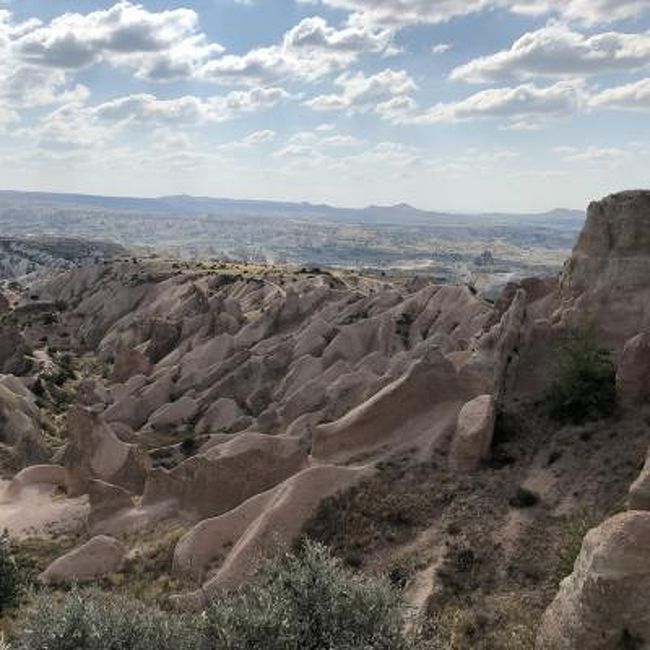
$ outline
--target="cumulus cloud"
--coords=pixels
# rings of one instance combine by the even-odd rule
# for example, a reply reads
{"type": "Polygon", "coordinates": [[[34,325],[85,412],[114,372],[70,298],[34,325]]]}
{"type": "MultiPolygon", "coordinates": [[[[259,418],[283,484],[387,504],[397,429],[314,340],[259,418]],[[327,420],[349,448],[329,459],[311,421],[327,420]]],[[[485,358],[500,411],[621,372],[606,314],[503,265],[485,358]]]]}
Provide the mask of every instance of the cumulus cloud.
{"type": "Polygon", "coordinates": [[[12,41],[11,48],[17,60],[27,64],[77,71],[101,60],[113,65],[132,67],[140,77],[156,80],[166,80],[190,76],[209,59],[221,53],[223,49],[220,45],[209,42],[205,34],[199,31],[199,18],[195,11],[184,8],[155,12],[149,11],[142,5],[132,3],[128,0],[122,0],[110,8],[85,14],[66,13],[45,24],[34,25],[12,41]]]}
{"type": "Polygon", "coordinates": [[[502,9],[517,13],[539,15],[554,15],[573,20],[590,23],[604,23],[632,18],[640,15],[650,9],[647,0],[322,0],[324,5],[352,12],[353,21],[397,27],[419,24],[434,24],[448,21],[455,18],[487,10],[502,9]]]}
{"type": "Polygon", "coordinates": [[[319,95],[305,103],[316,111],[338,111],[343,110],[351,113],[371,110],[397,96],[404,96],[417,90],[417,86],[410,76],[403,70],[386,69],[374,75],[367,76],[362,72],[351,74],[347,73],[338,77],[335,82],[342,90],[340,94],[319,95]]]}
{"type": "Polygon", "coordinates": [[[645,111],[650,111],[650,78],[645,78],[638,81],[631,83],[606,89],[593,95],[589,101],[590,107],[598,109],[645,111]]]}
{"type": "Polygon", "coordinates": [[[200,73],[203,79],[224,83],[247,84],[264,84],[288,78],[294,78],[306,81],[314,81],[328,74],[342,71],[355,62],[362,53],[385,53],[392,42],[393,34],[392,30],[361,25],[350,25],[340,29],[330,26],[324,18],[316,16],[304,19],[285,34],[280,44],[252,49],[244,55],[226,55],[205,64],[200,73]]]}
{"type": "Polygon", "coordinates": [[[440,103],[428,109],[420,110],[413,100],[405,102],[401,107],[393,106],[391,111],[385,110],[384,117],[398,124],[418,124],[422,125],[490,119],[498,119],[506,122],[509,127],[518,128],[532,128],[549,119],[568,116],[575,113],[583,102],[581,89],[570,83],[559,82],[551,86],[541,87],[534,84],[525,84],[514,87],[505,87],[486,90],[476,93],[465,99],[456,102],[440,103]]]}
{"type": "Polygon", "coordinates": [[[225,95],[204,99],[194,96],[185,96],[173,99],[160,99],[150,94],[137,94],[118,98],[93,106],[88,106],[78,103],[67,104],[47,115],[38,126],[24,130],[25,134],[34,137],[45,147],[102,145],[129,125],[145,125],[150,128],[165,127],[195,127],[203,124],[223,122],[242,114],[270,108],[289,97],[288,93],[280,88],[260,88],[245,91],[234,91],[225,95]]]}
{"type": "Polygon", "coordinates": [[[552,23],[536,31],[527,33],[513,43],[510,49],[475,59],[453,70],[450,75],[452,79],[475,83],[489,83],[512,79],[529,79],[537,77],[570,77],[592,75],[620,71],[632,71],[650,66],[650,33],[629,34],[613,32],[602,33],[591,36],[583,35],[562,24],[552,23]]]}

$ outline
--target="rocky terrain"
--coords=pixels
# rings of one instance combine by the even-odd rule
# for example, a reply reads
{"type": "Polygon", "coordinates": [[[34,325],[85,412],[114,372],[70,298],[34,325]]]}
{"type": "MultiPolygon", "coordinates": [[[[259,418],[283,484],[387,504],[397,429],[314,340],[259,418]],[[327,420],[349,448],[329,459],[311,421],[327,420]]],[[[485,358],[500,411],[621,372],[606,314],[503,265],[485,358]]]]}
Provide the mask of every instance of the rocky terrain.
{"type": "Polygon", "coordinates": [[[234,260],[275,265],[290,264],[300,267],[354,268],[365,273],[411,275],[415,272],[433,278],[440,283],[471,283],[480,290],[495,293],[510,279],[534,275],[555,275],[568,255],[584,222],[584,212],[560,209],[540,214],[452,214],[419,210],[406,204],[352,209],[313,204],[175,196],[150,199],[0,191],[0,226],[4,234],[22,238],[29,235],[71,236],[116,242],[130,249],[190,260],[203,259],[234,260]]]}
{"type": "Polygon", "coordinates": [[[105,261],[31,279],[23,292],[6,289],[0,350],[0,458],[6,482],[0,510],[0,524],[27,549],[40,572],[40,581],[53,589],[75,582],[98,581],[105,590],[125,590],[142,598],[162,598],[181,609],[200,609],[208,596],[250,580],[260,558],[293,547],[304,535],[322,541],[354,568],[388,575],[404,596],[406,624],[423,648],[644,648],[650,644],[646,592],[650,521],[650,461],[642,468],[649,442],[650,350],[650,192],[623,192],[592,204],[577,245],[559,278],[528,279],[508,285],[494,304],[468,286],[439,285],[418,276],[400,279],[225,263],[195,263],[133,258],[105,261]],[[608,350],[617,369],[618,409],[607,418],[580,425],[557,423],[543,405],[566,336],[587,326],[608,350]]]}

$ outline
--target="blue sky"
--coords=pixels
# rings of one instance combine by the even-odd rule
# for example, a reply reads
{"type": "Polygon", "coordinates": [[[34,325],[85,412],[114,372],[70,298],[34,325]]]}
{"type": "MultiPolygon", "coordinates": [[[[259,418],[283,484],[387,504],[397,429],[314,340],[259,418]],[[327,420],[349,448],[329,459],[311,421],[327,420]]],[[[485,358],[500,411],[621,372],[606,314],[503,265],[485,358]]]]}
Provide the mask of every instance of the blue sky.
{"type": "Polygon", "coordinates": [[[302,200],[352,206],[406,202],[430,209],[538,211],[560,206],[583,207],[589,200],[618,189],[650,186],[650,0],[157,0],[149,2],[69,0],[0,0],[0,172],[3,188],[150,196],[179,193],[246,198],[302,200]]]}

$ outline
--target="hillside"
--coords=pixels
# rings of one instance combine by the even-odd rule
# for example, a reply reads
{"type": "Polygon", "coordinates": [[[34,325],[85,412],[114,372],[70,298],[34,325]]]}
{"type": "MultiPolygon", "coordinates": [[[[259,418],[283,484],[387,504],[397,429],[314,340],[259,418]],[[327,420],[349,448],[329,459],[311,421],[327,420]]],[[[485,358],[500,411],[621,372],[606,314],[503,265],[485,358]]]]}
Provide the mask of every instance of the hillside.
{"type": "Polygon", "coordinates": [[[306,536],[321,542],[353,569],[387,576],[402,596],[405,625],[419,648],[643,648],[650,642],[644,598],[648,557],[647,467],[639,478],[649,443],[650,355],[650,191],[619,193],[592,204],[574,250],[559,277],[529,278],[508,284],[494,303],[466,285],[438,284],[428,277],[406,277],[216,261],[187,261],[129,257],[60,269],[28,279],[23,289],[6,290],[0,345],[1,464],[6,483],[0,518],[49,594],[76,581],[96,581],[100,588],[187,611],[203,608],[207,598],[251,581],[260,559],[294,548],[306,536]],[[558,363],[573,354],[568,391],[557,396],[558,363]]]}

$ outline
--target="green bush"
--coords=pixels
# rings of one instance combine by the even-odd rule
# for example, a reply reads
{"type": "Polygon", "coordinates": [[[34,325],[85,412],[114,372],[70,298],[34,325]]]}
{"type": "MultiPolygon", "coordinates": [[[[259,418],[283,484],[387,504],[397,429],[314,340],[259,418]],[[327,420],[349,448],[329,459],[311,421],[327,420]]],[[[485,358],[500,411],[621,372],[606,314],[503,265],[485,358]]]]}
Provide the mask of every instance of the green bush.
{"type": "Polygon", "coordinates": [[[346,569],[342,562],[333,558],[323,546],[307,541],[297,555],[287,555],[264,566],[257,582],[234,593],[214,600],[207,609],[205,633],[211,650],[299,650],[352,649],[397,650],[409,647],[408,640],[403,636],[396,592],[386,581],[361,576],[346,569]]]}
{"type": "Polygon", "coordinates": [[[21,590],[22,585],[21,572],[15,557],[12,542],[7,532],[3,532],[0,536],[0,614],[15,605],[21,590]]]}
{"type": "Polygon", "coordinates": [[[190,624],[190,620],[178,614],[173,615],[129,598],[93,592],[74,590],[62,596],[45,593],[39,595],[24,622],[22,635],[19,641],[10,647],[16,650],[191,650],[199,648],[195,625],[190,624]]]}
{"type": "Polygon", "coordinates": [[[409,643],[402,633],[402,625],[396,593],[387,582],[354,574],[339,561],[332,558],[324,547],[307,541],[297,554],[289,554],[264,565],[255,582],[230,593],[224,593],[209,602],[200,617],[164,611],[127,598],[94,591],[72,591],[64,595],[45,594],[39,595],[22,622],[22,638],[10,647],[15,650],[214,650],[407,650],[409,643]]]}
{"type": "Polygon", "coordinates": [[[605,418],[614,414],[617,405],[616,384],[616,370],[608,351],[599,346],[593,332],[586,329],[573,335],[561,345],[556,363],[552,385],[547,395],[547,402],[551,417],[560,423],[580,424],[605,418]]]}

